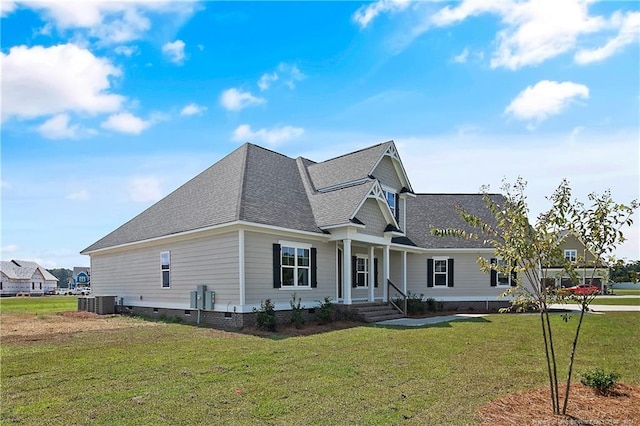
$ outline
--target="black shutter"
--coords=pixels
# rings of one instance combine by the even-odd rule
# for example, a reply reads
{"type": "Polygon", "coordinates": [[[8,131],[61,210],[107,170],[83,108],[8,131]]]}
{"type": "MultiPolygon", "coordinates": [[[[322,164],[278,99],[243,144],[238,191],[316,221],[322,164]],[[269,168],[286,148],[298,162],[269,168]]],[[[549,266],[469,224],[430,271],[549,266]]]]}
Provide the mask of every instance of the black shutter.
{"type": "Polygon", "coordinates": [[[311,287],[316,289],[317,285],[317,249],[312,247],[310,252],[311,258],[311,287]]]}
{"type": "MultiPolygon", "coordinates": [[[[517,285],[517,272],[514,270],[516,269],[512,269],[511,274],[511,285],[512,287],[516,287],[517,285]]],[[[515,262],[513,262],[513,267],[516,268],[514,267],[518,264],[515,262]]]]}
{"type": "Polygon", "coordinates": [[[377,288],[378,286],[378,259],[376,258],[374,258],[374,287],[377,288]]]}
{"type": "Polygon", "coordinates": [[[427,287],[433,287],[433,281],[434,267],[434,263],[433,259],[427,259],[427,287]]]}
{"type": "MultiPolygon", "coordinates": [[[[493,287],[497,286],[497,271],[493,269],[491,269],[490,272],[490,285],[493,287]]],[[[495,258],[491,258],[490,261],[491,265],[496,265],[497,263],[497,259],[495,258]]]]}
{"type": "Polygon", "coordinates": [[[399,196],[396,192],[396,194],[394,194],[395,200],[395,218],[399,225],[399,196]]]}
{"type": "Polygon", "coordinates": [[[273,244],[273,288],[281,288],[281,248],[280,244],[273,244]]]}
{"type": "Polygon", "coordinates": [[[357,287],[357,258],[356,256],[352,256],[352,282],[351,284],[353,288],[357,287]]]}
{"type": "Polygon", "coordinates": [[[447,286],[449,287],[453,287],[454,285],[454,260],[453,258],[449,258],[447,264],[447,275],[448,273],[447,286]]]}

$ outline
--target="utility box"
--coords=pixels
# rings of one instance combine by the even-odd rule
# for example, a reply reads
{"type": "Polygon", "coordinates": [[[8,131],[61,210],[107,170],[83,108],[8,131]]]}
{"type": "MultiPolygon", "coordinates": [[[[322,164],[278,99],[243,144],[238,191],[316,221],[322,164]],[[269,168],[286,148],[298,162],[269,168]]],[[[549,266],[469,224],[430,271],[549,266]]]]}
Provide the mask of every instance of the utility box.
{"type": "Polygon", "coordinates": [[[210,310],[210,311],[214,310],[215,300],[215,292],[213,291],[206,291],[204,301],[205,305],[204,309],[206,310],[210,310]]]}
{"type": "Polygon", "coordinates": [[[111,314],[115,314],[115,310],[116,296],[95,296],[95,313],[100,315],[111,314]]]}
{"type": "Polygon", "coordinates": [[[190,294],[190,308],[193,309],[198,309],[197,298],[198,300],[198,295],[197,291],[191,291],[190,294]]]}

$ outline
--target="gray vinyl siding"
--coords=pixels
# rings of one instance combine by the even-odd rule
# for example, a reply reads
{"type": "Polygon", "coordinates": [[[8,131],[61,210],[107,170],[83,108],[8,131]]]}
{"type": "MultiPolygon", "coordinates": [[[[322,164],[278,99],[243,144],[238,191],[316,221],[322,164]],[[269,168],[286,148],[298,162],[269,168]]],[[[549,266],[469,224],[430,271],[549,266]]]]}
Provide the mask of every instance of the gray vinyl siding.
{"type": "Polygon", "coordinates": [[[379,236],[383,236],[387,223],[378,203],[375,199],[368,198],[355,216],[365,224],[365,229],[359,229],[358,232],[369,235],[379,236]]]}
{"type": "Polygon", "coordinates": [[[176,242],[166,241],[154,245],[141,248],[133,247],[125,251],[91,255],[92,274],[91,279],[93,296],[110,295],[122,298],[125,305],[163,307],[190,309],[190,292],[196,290],[197,285],[203,284],[216,293],[216,310],[224,310],[228,303],[239,306],[239,270],[238,231],[218,235],[196,238],[176,242]],[[160,252],[170,251],[170,288],[162,288],[161,277],[160,252]]]}
{"type": "Polygon", "coordinates": [[[378,179],[383,186],[389,187],[399,192],[402,188],[402,184],[399,178],[396,170],[390,157],[384,156],[375,169],[373,173],[373,176],[378,179]]]}
{"type": "Polygon", "coordinates": [[[262,301],[268,298],[275,304],[277,309],[290,309],[289,305],[294,291],[302,300],[302,304],[308,307],[317,306],[317,301],[322,300],[327,296],[335,300],[336,288],[336,248],[335,243],[329,243],[280,235],[245,231],[245,303],[248,307],[259,306],[262,301]],[[273,244],[278,244],[281,240],[294,243],[309,244],[317,250],[317,288],[291,288],[287,287],[273,288],[273,244]]]}
{"type": "Polygon", "coordinates": [[[423,293],[425,298],[433,298],[437,300],[446,300],[450,298],[457,300],[495,300],[507,287],[490,287],[490,273],[483,273],[476,261],[480,253],[447,253],[443,252],[431,255],[415,254],[407,254],[407,290],[417,294],[423,293]],[[427,259],[434,257],[446,257],[454,259],[454,287],[427,287],[427,259]]]}

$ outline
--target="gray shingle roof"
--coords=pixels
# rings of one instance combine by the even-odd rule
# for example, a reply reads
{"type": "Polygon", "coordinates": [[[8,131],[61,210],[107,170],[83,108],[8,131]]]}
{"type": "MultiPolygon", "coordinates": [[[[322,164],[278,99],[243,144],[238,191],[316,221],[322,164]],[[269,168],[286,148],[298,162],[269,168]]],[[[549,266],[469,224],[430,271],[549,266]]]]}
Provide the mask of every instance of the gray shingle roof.
{"type": "Polygon", "coordinates": [[[316,189],[320,189],[343,183],[365,178],[372,173],[375,166],[386,151],[393,142],[390,141],[344,155],[318,163],[312,164],[308,166],[308,172],[316,189]]]}
{"type": "Polygon", "coordinates": [[[296,160],[252,144],[246,143],[126,223],[82,251],[86,252],[208,227],[241,220],[264,224],[269,224],[304,231],[321,232],[316,225],[310,205],[296,165],[296,160]]]}
{"type": "MultiPolygon", "coordinates": [[[[428,248],[490,248],[491,246],[483,244],[482,239],[474,240],[466,240],[457,238],[441,237],[432,236],[430,232],[431,228],[455,228],[470,231],[475,231],[460,216],[456,209],[456,205],[469,212],[494,225],[495,221],[485,204],[482,194],[416,194],[416,197],[407,199],[407,237],[419,247],[428,248]]],[[[501,194],[490,194],[493,201],[501,203],[504,198],[501,194]]]]}
{"type": "Polygon", "coordinates": [[[22,279],[31,279],[36,271],[38,269],[46,281],[58,281],[58,279],[45,269],[35,262],[18,260],[12,260],[10,261],[0,261],[0,269],[8,278],[17,280],[22,279]]]}

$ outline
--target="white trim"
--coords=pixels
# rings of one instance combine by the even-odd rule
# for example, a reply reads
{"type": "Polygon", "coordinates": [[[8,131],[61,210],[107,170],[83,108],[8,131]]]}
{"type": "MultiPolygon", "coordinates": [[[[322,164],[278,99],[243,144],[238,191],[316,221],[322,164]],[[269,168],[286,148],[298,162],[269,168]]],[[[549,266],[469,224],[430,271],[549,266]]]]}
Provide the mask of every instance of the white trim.
{"type": "Polygon", "coordinates": [[[172,282],[171,273],[171,252],[170,250],[160,251],[161,268],[160,278],[161,288],[162,289],[170,289],[171,287],[171,280],[172,282]],[[164,266],[163,261],[163,255],[166,253],[168,256],[168,269],[165,270],[163,267],[164,266]],[[164,273],[165,271],[169,273],[169,277],[168,284],[166,287],[164,284],[164,273]]]}
{"type": "Polygon", "coordinates": [[[449,288],[448,278],[449,276],[449,257],[439,256],[434,256],[430,258],[433,260],[433,288],[449,288]],[[436,261],[445,261],[445,272],[436,272],[436,261]],[[436,284],[436,274],[440,275],[444,274],[445,278],[445,284],[436,284]]]}
{"type": "Polygon", "coordinates": [[[312,265],[312,258],[311,253],[312,245],[308,243],[279,240],[278,243],[280,246],[280,289],[291,290],[302,289],[312,289],[312,269],[314,265],[312,265]],[[293,248],[294,252],[295,265],[293,267],[294,272],[293,276],[294,280],[294,285],[285,285],[284,282],[283,272],[284,268],[291,268],[291,265],[282,265],[282,250],[284,247],[293,248]],[[298,249],[308,250],[309,254],[309,262],[308,266],[302,266],[298,265],[298,249]],[[298,269],[306,269],[308,273],[307,277],[308,281],[308,285],[302,285],[298,284],[298,269]]]}
{"type": "Polygon", "coordinates": [[[84,251],[79,254],[90,255],[140,245],[145,245],[172,239],[180,240],[181,239],[195,238],[202,234],[210,232],[214,235],[234,231],[237,227],[241,226],[250,231],[275,231],[272,233],[285,233],[299,235],[303,235],[315,239],[328,241],[329,237],[328,235],[317,232],[304,231],[287,228],[244,221],[235,221],[177,233],[116,245],[88,251],[84,251]]]}
{"type": "Polygon", "coordinates": [[[345,188],[353,186],[359,185],[366,182],[372,180],[368,177],[364,177],[366,178],[362,178],[346,182],[336,184],[316,189],[318,193],[319,192],[323,193],[345,188]]]}
{"type": "Polygon", "coordinates": [[[356,260],[356,285],[354,288],[355,290],[360,289],[368,289],[370,285],[369,274],[371,267],[369,263],[369,258],[368,254],[358,253],[355,255],[356,259],[365,259],[365,270],[361,272],[358,268],[358,263],[356,260]],[[365,274],[365,285],[361,286],[357,285],[357,279],[359,274],[365,274]]]}
{"type": "Polygon", "coordinates": [[[245,240],[244,229],[239,229],[238,232],[239,263],[239,292],[240,304],[244,306],[245,300],[245,288],[246,284],[245,279],[245,240]]]}

